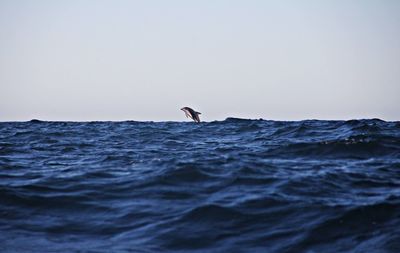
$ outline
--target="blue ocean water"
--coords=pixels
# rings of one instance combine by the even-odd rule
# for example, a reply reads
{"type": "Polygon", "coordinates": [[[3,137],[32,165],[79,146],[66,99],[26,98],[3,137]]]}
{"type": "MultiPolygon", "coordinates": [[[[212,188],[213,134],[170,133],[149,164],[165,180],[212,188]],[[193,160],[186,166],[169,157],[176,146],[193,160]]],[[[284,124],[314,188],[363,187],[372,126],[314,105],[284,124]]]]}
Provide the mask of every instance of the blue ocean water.
{"type": "Polygon", "coordinates": [[[187,122],[44,122],[40,121],[0,123],[0,252],[400,252],[400,122],[387,122],[379,120],[323,121],[314,120],[291,122],[229,118],[223,121],[199,123],[187,122]]]}

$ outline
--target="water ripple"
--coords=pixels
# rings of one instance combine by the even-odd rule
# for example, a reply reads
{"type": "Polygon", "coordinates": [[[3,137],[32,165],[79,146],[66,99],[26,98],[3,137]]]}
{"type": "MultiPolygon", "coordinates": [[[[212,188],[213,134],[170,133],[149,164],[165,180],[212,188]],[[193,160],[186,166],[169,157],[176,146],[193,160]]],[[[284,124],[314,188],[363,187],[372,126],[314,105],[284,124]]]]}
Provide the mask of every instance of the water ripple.
{"type": "Polygon", "coordinates": [[[378,119],[342,121],[324,121],[312,120],[293,122],[229,118],[223,121],[205,122],[199,124],[175,122],[50,122],[35,120],[28,122],[0,122],[0,252],[274,252],[400,252],[400,139],[399,122],[386,122],[378,119]]]}

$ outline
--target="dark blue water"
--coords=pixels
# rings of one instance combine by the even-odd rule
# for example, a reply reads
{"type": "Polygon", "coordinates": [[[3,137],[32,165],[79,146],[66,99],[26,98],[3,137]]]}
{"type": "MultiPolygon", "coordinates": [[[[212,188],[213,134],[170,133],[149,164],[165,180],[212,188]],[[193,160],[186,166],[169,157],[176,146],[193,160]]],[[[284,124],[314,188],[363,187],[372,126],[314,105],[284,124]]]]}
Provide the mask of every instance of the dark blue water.
{"type": "Polygon", "coordinates": [[[37,121],[0,123],[0,252],[400,252],[400,122],[386,122],[379,120],[278,122],[261,120],[245,120],[229,118],[223,121],[196,124],[192,122],[90,122],[86,123],[37,121]]]}

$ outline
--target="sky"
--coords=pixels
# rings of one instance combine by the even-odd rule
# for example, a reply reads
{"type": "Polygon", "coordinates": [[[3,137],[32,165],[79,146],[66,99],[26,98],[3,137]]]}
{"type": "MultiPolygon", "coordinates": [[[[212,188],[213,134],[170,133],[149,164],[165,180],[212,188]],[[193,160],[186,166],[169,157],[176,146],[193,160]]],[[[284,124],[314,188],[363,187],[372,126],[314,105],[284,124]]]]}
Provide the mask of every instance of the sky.
{"type": "Polygon", "coordinates": [[[101,120],[187,121],[180,108],[187,105],[202,113],[202,119],[206,121],[221,120],[230,117],[282,120],[378,118],[386,120],[400,120],[400,1],[396,0],[196,0],[72,0],[64,1],[42,0],[0,0],[0,121],[21,121],[33,119],[82,121],[101,120]]]}

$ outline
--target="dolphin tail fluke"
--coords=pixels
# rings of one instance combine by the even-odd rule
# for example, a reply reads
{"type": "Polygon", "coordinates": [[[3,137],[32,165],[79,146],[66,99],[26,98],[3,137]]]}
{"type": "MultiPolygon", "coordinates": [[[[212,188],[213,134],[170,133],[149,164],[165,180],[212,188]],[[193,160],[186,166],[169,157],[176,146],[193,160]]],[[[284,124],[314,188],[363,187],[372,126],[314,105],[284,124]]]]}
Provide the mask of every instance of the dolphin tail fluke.
{"type": "Polygon", "coordinates": [[[198,116],[202,113],[196,112],[195,111],[194,120],[199,123],[200,121],[200,117],[198,116]]]}

